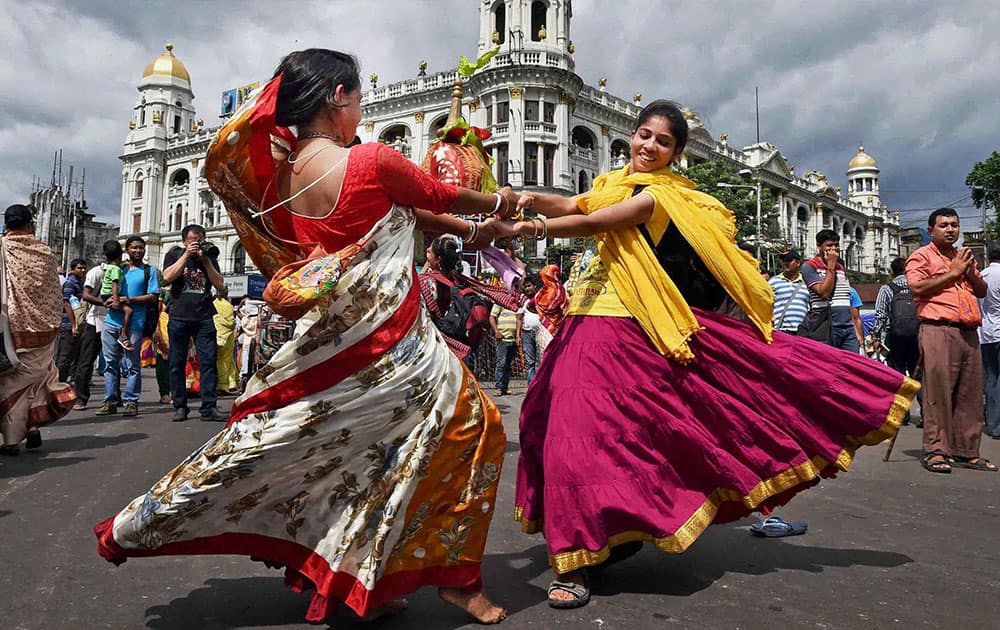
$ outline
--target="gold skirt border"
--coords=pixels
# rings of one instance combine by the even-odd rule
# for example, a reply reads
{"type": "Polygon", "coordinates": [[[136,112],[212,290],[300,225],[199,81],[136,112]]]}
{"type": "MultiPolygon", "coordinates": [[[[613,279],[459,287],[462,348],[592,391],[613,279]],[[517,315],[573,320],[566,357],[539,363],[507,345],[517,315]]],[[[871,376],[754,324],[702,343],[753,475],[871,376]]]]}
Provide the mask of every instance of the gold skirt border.
{"type": "MultiPolygon", "coordinates": [[[[746,496],[732,489],[718,488],[708,495],[705,501],[674,534],[661,538],[639,531],[628,531],[609,536],[606,546],[599,550],[578,549],[549,556],[550,565],[557,574],[564,574],[581,568],[598,564],[608,559],[612,547],[635,541],[652,542],[659,550],[669,553],[682,553],[693,543],[713,521],[721,505],[726,502],[739,502],[752,511],[767,499],[818,477],[831,466],[845,472],[852,462],[856,451],[861,445],[874,445],[892,437],[898,430],[920,386],[915,380],[905,378],[895,394],[887,418],[880,427],[859,438],[847,435],[846,444],[833,463],[820,456],[815,456],[768,479],[760,481],[746,496]]],[[[520,523],[524,532],[531,534],[542,532],[542,521],[525,520],[523,507],[517,506],[513,517],[520,523]]]]}

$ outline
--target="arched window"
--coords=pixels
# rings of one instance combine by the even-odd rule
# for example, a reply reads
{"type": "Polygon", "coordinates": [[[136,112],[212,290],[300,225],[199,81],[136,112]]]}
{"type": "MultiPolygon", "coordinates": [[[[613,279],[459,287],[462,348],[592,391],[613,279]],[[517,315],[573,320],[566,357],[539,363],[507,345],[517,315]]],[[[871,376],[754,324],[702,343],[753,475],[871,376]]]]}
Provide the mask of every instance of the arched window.
{"type": "Polygon", "coordinates": [[[170,186],[180,186],[187,185],[190,180],[190,176],[189,172],[185,169],[180,169],[175,171],[171,177],[170,182],[170,186]]]}
{"type": "Polygon", "coordinates": [[[411,134],[409,128],[405,125],[399,124],[389,126],[379,134],[379,142],[387,145],[395,149],[407,157],[410,157],[410,150],[409,139],[411,134]]]}
{"type": "Polygon", "coordinates": [[[630,146],[625,140],[617,139],[611,143],[610,152],[611,163],[616,167],[619,168],[629,161],[630,157],[630,146]]]}
{"type": "Polygon", "coordinates": [[[864,231],[859,225],[855,230],[855,239],[857,242],[861,242],[863,240],[864,236],[864,231]]]}
{"type": "Polygon", "coordinates": [[[804,223],[808,222],[808,213],[807,209],[803,206],[799,206],[797,210],[797,218],[799,222],[804,223]]]}
{"type": "Polygon", "coordinates": [[[546,28],[546,19],[547,7],[546,3],[539,0],[535,0],[531,5],[531,29],[530,33],[532,41],[543,41],[541,30],[546,28]]]}
{"type": "Polygon", "coordinates": [[[492,43],[499,44],[504,43],[507,29],[506,26],[506,13],[505,2],[502,0],[496,4],[493,10],[493,18],[494,31],[497,35],[496,40],[492,43]]]}
{"type": "Polygon", "coordinates": [[[429,129],[429,138],[431,142],[436,142],[438,134],[444,126],[447,120],[447,114],[440,116],[433,121],[429,129]]]}
{"type": "Polygon", "coordinates": [[[573,144],[582,148],[593,149],[597,146],[597,138],[591,130],[584,126],[580,125],[573,128],[571,136],[571,140],[573,144]]]}
{"type": "Polygon", "coordinates": [[[578,194],[584,193],[588,191],[590,187],[590,180],[587,174],[584,170],[581,170],[578,177],[578,194]]]}
{"type": "Polygon", "coordinates": [[[135,182],[133,198],[142,198],[143,194],[143,175],[141,171],[135,177],[135,182]]]}
{"type": "Polygon", "coordinates": [[[178,231],[182,229],[183,215],[183,208],[182,204],[178,203],[175,209],[174,222],[174,231],[178,231]]]}
{"type": "Polygon", "coordinates": [[[245,249],[241,243],[237,243],[232,252],[232,274],[241,274],[245,273],[247,264],[246,253],[245,249]]]}

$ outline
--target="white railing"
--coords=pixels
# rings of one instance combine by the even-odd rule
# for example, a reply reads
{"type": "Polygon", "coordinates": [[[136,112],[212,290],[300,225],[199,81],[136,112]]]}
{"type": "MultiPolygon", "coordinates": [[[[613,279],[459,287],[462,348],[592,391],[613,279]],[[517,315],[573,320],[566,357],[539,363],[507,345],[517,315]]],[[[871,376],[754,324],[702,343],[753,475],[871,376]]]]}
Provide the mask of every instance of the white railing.
{"type": "Polygon", "coordinates": [[[453,85],[456,77],[456,72],[452,70],[438,73],[416,79],[411,79],[381,87],[374,88],[363,93],[362,98],[362,104],[365,105],[407,95],[453,85]]]}
{"type": "Polygon", "coordinates": [[[570,157],[582,160],[592,161],[597,162],[597,150],[570,144],[568,148],[570,157]]]}

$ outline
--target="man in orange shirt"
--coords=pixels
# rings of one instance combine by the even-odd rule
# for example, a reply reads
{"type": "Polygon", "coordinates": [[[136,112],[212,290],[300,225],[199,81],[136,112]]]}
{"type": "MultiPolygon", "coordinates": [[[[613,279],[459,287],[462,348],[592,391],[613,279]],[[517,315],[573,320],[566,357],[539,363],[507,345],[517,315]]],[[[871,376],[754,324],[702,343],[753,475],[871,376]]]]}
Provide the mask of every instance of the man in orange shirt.
{"type": "Polygon", "coordinates": [[[995,472],[998,467],[979,455],[983,420],[983,374],[977,329],[982,321],[976,298],[986,296],[987,288],[969,249],[953,246],[960,234],[958,214],[952,208],[940,208],[931,214],[928,221],[931,243],[916,250],[906,262],[905,273],[920,322],[919,341],[924,367],[923,388],[923,467],[931,472],[950,473],[953,466],[995,472]]]}

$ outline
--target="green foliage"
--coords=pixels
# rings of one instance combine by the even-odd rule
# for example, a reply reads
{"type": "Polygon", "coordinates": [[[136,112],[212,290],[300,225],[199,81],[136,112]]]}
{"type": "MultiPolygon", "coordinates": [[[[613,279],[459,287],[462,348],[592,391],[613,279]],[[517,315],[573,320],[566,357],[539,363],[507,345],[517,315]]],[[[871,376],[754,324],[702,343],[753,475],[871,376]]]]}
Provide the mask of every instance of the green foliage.
{"type": "MultiPolygon", "coordinates": [[[[582,253],[584,240],[583,238],[575,238],[570,245],[551,244],[546,247],[545,256],[546,259],[544,264],[555,264],[559,266],[562,279],[565,282],[568,278],[569,272],[572,266],[572,258],[574,254],[582,253]]],[[[542,265],[538,265],[538,269],[532,271],[533,275],[537,275],[540,270],[542,265]]]]}
{"type": "MultiPolygon", "coordinates": [[[[752,181],[744,180],[738,173],[738,169],[723,161],[710,161],[690,166],[683,174],[696,184],[698,190],[711,195],[721,202],[735,214],[738,232],[737,241],[748,240],[753,242],[756,231],[756,192],[750,189],[736,188],[719,188],[716,184],[721,183],[737,185],[753,185],[752,181]]],[[[762,248],[766,247],[766,242],[780,238],[773,228],[777,223],[778,214],[770,190],[765,187],[762,191],[761,202],[761,228],[763,233],[762,248]]]]}
{"type": "Polygon", "coordinates": [[[848,279],[851,285],[868,284],[879,284],[888,281],[884,274],[871,274],[848,270],[847,273],[848,279]]]}
{"type": "MultiPolygon", "coordinates": [[[[1000,152],[994,151],[986,160],[976,163],[965,179],[965,184],[970,187],[973,204],[981,210],[996,210],[1000,205],[1000,152]]],[[[1000,223],[994,213],[993,221],[988,221],[985,229],[988,238],[994,238],[1000,235],[1000,223]]]]}

